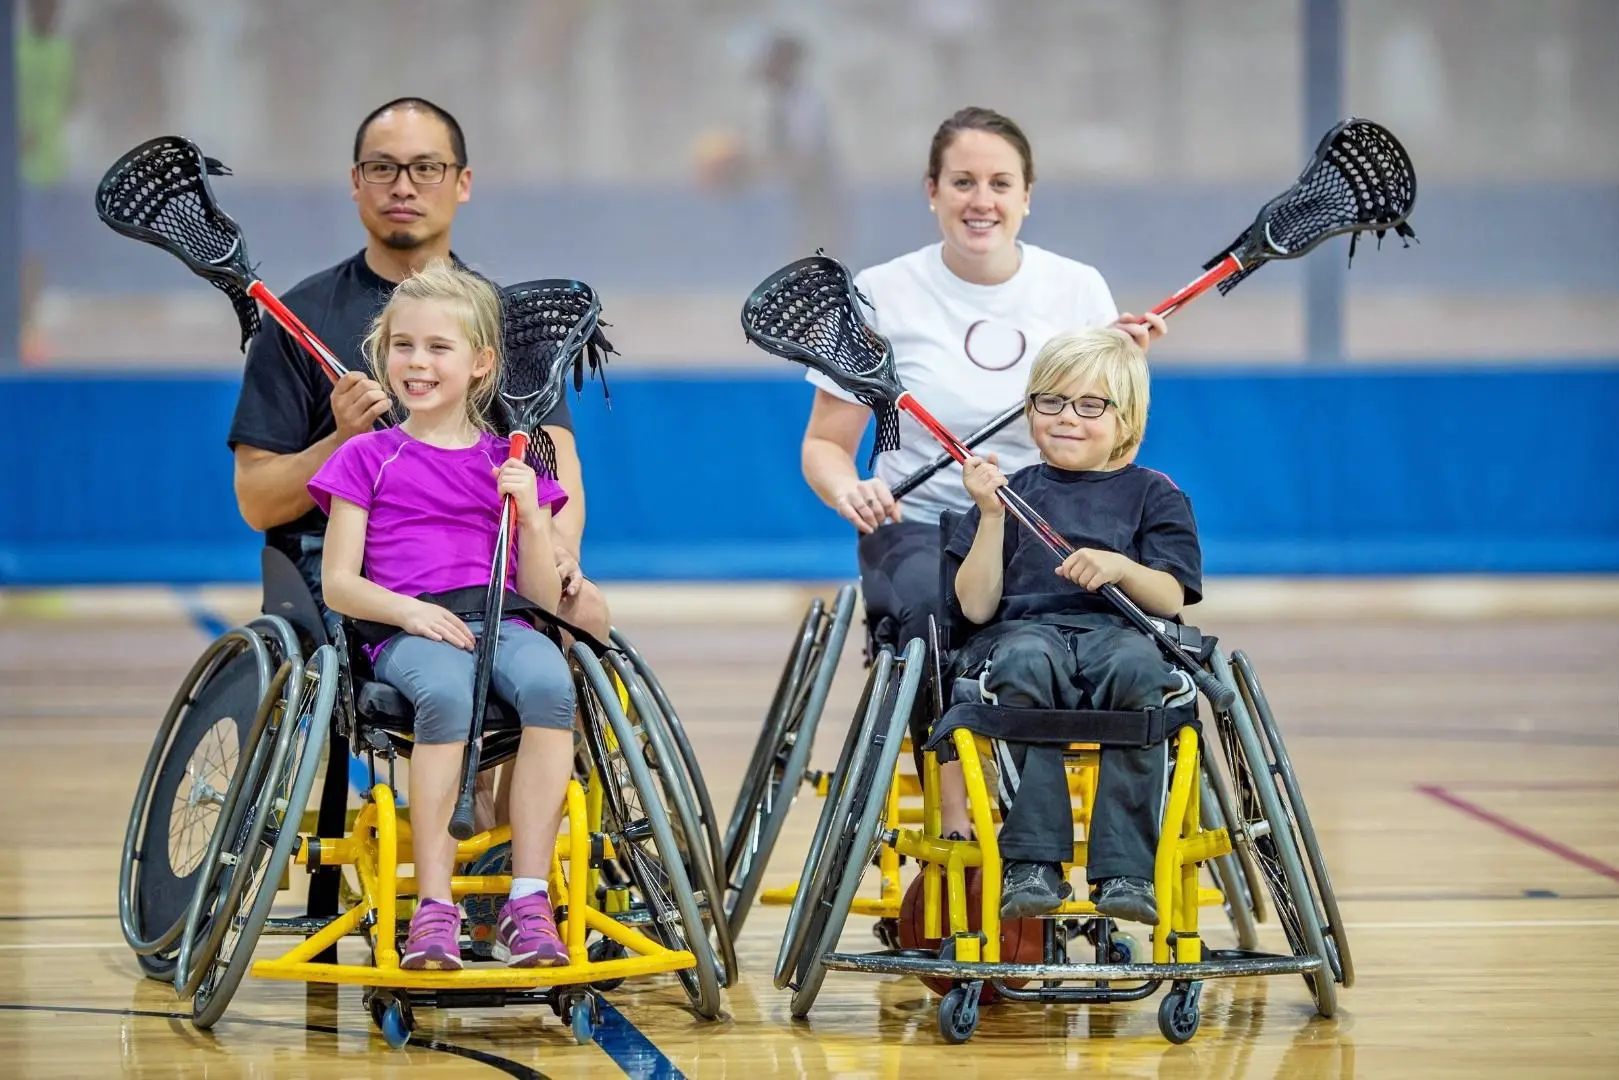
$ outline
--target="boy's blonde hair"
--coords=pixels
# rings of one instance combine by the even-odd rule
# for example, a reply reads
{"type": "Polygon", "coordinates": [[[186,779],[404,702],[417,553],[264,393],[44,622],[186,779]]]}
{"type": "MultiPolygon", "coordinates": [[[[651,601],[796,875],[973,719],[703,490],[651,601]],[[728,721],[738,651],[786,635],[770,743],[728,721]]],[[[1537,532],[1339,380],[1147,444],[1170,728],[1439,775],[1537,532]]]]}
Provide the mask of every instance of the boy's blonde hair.
{"type": "Polygon", "coordinates": [[[489,431],[488,411],[500,383],[502,363],[502,306],[497,289],[480,275],[459,268],[444,260],[435,260],[400,283],[374,320],[361,348],[375,378],[393,400],[396,411],[404,409],[387,377],[387,360],[396,304],[406,300],[433,301],[450,305],[456,310],[461,329],[475,355],[489,349],[494,359],[489,371],[472,379],[466,400],[467,416],[474,426],[489,431]]]}
{"type": "Polygon", "coordinates": [[[1119,460],[1139,445],[1145,432],[1150,397],[1148,368],[1145,353],[1129,334],[1113,327],[1057,334],[1047,342],[1033,362],[1027,386],[1024,410],[1026,420],[1033,421],[1032,396],[1043,394],[1061,394],[1064,388],[1074,384],[1097,387],[1114,403],[1121,436],[1109,460],[1119,460]]]}

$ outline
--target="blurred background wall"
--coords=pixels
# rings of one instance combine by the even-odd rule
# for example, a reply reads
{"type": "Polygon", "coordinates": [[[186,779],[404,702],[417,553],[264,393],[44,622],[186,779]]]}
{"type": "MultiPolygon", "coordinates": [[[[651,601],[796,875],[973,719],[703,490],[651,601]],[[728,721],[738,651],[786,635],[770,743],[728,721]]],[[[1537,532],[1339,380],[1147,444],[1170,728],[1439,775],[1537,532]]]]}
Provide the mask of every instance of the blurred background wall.
{"type": "MultiPolygon", "coordinates": [[[[234,515],[224,437],[241,361],[229,306],[171,257],[110,233],[91,211],[93,185],[114,158],[151,135],[181,132],[234,169],[214,189],[243,227],[263,278],[279,291],[362,246],[346,179],[356,122],[377,103],[408,92],[439,101],[467,130],[475,193],[456,223],[457,252],[495,277],[580,276],[601,291],[617,345],[611,410],[581,402],[592,512],[587,548],[604,576],[837,576],[853,572],[853,546],[798,480],[796,446],[810,397],[794,370],[746,345],[736,319],[748,290],[812,241],[857,268],[937,239],[919,187],[933,127],[961,104],[988,104],[1018,118],[1033,139],[1039,178],[1024,238],[1099,267],[1122,307],[1142,310],[1188,280],[1303,166],[1309,147],[1306,57],[1312,0],[457,0],[11,0],[13,27],[38,18],[71,59],[71,86],[18,87],[24,104],[55,117],[49,151],[25,147],[17,202],[23,323],[0,379],[0,581],[251,579],[255,539],[234,515]],[[797,203],[770,162],[787,128],[760,70],[770,42],[786,36],[805,50],[792,137],[822,146],[832,213],[797,203]],[[659,474],[673,453],[697,471],[701,493],[749,487],[745,514],[730,495],[669,500],[659,474]],[[94,483],[62,484],[62,462],[95,457],[94,483]]],[[[1235,293],[1193,304],[1154,352],[1157,404],[1145,456],[1191,490],[1211,545],[1211,574],[1619,569],[1619,444],[1609,430],[1619,395],[1619,0],[1341,0],[1339,111],[1384,122],[1406,143],[1420,173],[1416,246],[1362,244],[1342,284],[1342,331],[1331,349],[1308,348],[1302,266],[1270,265],[1235,293]]],[[[1309,258],[1343,263],[1348,244],[1337,240],[1309,258]]]]}

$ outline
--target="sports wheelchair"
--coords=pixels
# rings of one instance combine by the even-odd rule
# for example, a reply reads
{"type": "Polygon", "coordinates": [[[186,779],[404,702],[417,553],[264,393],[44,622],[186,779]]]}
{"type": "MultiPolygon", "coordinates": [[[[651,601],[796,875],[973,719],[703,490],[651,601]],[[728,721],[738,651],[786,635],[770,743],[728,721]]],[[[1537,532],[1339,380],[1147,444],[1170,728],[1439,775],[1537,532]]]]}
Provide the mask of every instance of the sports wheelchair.
{"type": "MultiPolygon", "coordinates": [[[[830,607],[820,598],[812,600],[795,638],[765,718],[725,834],[722,879],[726,884],[726,913],[733,936],[738,935],[752,904],[793,905],[801,883],[766,890],[760,888],[769,858],[801,787],[807,786],[825,800],[838,784],[837,777],[847,765],[848,747],[832,771],[809,769],[814,737],[855,611],[856,593],[853,585],[841,587],[830,607]]],[[[1266,919],[1261,874],[1248,847],[1239,847],[1207,862],[1214,887],[1200,890],[1199,904],[1224,907],[1240,948],[1253,949],[1258,945],[1258,924],[1266,919]]],[[[878,879],[875,894],[854,897],[851,912],[876,919],[873,934],[888,948],[901,947],[900,918],[903,910],[902,855],[886,845],[877,852],[878,879]]],[[[907,731],[901,744],[885,819],[894,824],[922,824],[923,763],[907,731]]],[[[882,700],[875,663],[884,650],[893,658],[901,654],[896,621],[885,615],[865,622],[864,662],[868,675],[855,721],[882,700]]],[[[1200,781],[1204,819],[1214,828],[1223,827],[1224,815],[1208,776],[1200,781]]],[[[1095,771],[1075,770],[1070,776],[1071,790],[1083,802],[1094,792],[1095,771]]]]}
{"type": "MultiPolygon", "coordinates": [[[[549,1005],[582,1043],[592,1039],[600,995],[631,977],[674,973],[697,1015],[710,1020],[720,1012],[720,988],[736,974],[734,951],[718,908],[716,825],[699,767],[667,697],[648,666],[621,633],[599,652],[580,642],[569,651],[583,721],[550,878],[557,920],[572,961],[557,968],[469,967],[459,971],[403,971],[398,966],[413,880],[397,869],[410,859],[409,809],[396,805],[393,763],[410,752],[411,709],[400,693],[372,678],[368,661],[341,624],[326,624],[292,561],[269,547],[263,555],[265,615],[216,639],[190,672],[161,724],[144,769],[128,823],[120,882],[121,926],[146,975],[173,981],[204,1030],[220,1019],[249,967],[257,977],[361,985],[369,1012],[391,1046],[409,1041],[416,1007],[484,1007],[531,1002],[549,1005]],[[310,872],[309,909],[303,917],[269,917],[292,862],[310,872]],[[305,937],[281,958],[252,961],[261,934],[305,937]],[[339,964],[335,946],[350,934],[365,938],[369,963],[339,964]],[[318,814],[305,815],[325,751],[329,760],[318,814]],[[363,806],[348,810],[351,765],[363,771],[363,806]]],[[[460,843],[457,861],[475,864],[451,880],[457,898],[505,894],[510,873],[488,858],[511,834],[503,825],[460,843]]],[[[507,704],[492,699],[485,719],[482,766],[490,769],[514,757],[521,729],[507,704]]]]}
{"type": "MultiPolygon", "coordinates": [[[[1215,641],[1193,627],[1170,624],[1211,674],[1237,692],[1231,708],[1213,713],[1216,754],[1208,754],[1196,716],[1149,709],[1143,712],[1042,712],[1000,708],[982,702],[978,680],[950,678],[952,651],[966,640],[964,620],[948,601],[945,626],[932,625],[929,643],[913,638],[900,654],[880,646],[856,722],[849,731],[808,852],[774,973],[777,987],[791,990],[794,1018],[809,1014],[828,970],[917,975],[940,993],[937,1028],[947,1043],[965,1042],[978,1028],[980,1003],[994,998],[1045,1003],[1097,1003],[1143,1000],[1170,982],[1157,1014],[1161,1033],[1175,1044],[1189,1040],[1199,1027],[1201,984],[1206,979],[1295,973],[1303,976],[1321,1016],[1334,1015],[1337,987],[1353,984],[1352,960],[1330,881],[1277,725],[1251,662],[1240,651],[1228,660],[1215,641]],[[1003,925],[1000,915],[1001,869],[991,788],[982,765],[996,735],[1064,744],[1066,762],[1081,778],[1070,790],[1094,793],[1100,746],[1169,743],[1170,774],[1155,868],[1159,915],[1148,955],[1140,954],[1088,900],[1068,899],[1050,916],[1003,925]],[[1257,868],[1284,930],[1290,955],[1268,955],[1241,941],[1236,949],[1212,951],[1200,937],[1198,867],[1235,853],[1257,868]],[[866,869],[891,852],[922,867],[904,906],[909,942],[870,953],[838,952],[838,943],[866,869]],[[940,764],[950,756],[961,760],[976,840],[949,840],[940,835],[940,764]],[[894,818],[896,765],[907,734],[921,750],[921,828],[907,828],[894,818]],[[1095,947],[1095,963],[1070,963],[1069,946],[1082,936],[1095,947]]],[[[954,559],[946,555],[942,564],[947,600],[953,596],[954,559]]],[[[1088,793],[1075,814],[1082,827],[1089,824],[1088,793]]],[[[1242,887],[1232,881],[1228,909],[1238,908],[1242,887]]],[[[1086,844],[1079,842],[1071,866],[1084,866],[1086,844]]],[[[1224,873],[1247,877],[1229,862],[1224,873]]]]}

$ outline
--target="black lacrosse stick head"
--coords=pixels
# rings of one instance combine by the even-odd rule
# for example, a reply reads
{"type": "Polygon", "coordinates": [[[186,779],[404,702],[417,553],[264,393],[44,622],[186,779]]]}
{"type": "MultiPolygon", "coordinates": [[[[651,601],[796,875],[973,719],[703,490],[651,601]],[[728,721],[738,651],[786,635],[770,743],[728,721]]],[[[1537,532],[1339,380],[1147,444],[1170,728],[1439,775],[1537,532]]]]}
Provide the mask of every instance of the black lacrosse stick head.
{"type": "Polygon", "coordinates": [[[789,264],[763,281],[746,300],[740,317],[747,339],[767,351],[821,373],[874,411],[878,423],[873,455],[900,447],[896,402],[903,390],[896,373],[892,346],[865,318],[860,305],[864,303],[846,266],[820,253],[789,264]]]}
{"type": "Polygon", "coordinates": [[[501,291],[503,330],[503,357],[501,383],[497,396],[498,425],[505,428],[504,435],[520,430],[532,436],[530,465],[556,476],[555,446],[539,424],[561,399],[571,370],[576,392],[582,390],[587,373],[602,378],[605,393],[604,367],[609,354],[617,353],[604,334],[599,297],[589,285],[573,279],[541,279],[505,287],[501,291]]]}
{"type": "Polygon", "coordinates": [[[1416,235],[1408,222],[1417,194],[1416,174],[1409,155],[1389,130],[1369,120],[1350,117],[1326,133],[1295,185],[1266,204],[1254,221],[1232,244],[1205,264],[1204,269],[1211,269],[1227,256],[1235,253],[1243,268],[1219,283],[1221,294],[1227,293],[1267,260],[1298,258],[1329,238],[1347,233],[1351,235],[1349,257],[1351,261],[1360,233],[1373,232],[1379,241],[1391,229],[1408,244],[1416,235]]]}
{"type": "Polygon", "coordinates": [[[130,150],[109,168],[98,185],[95,200],[98,216],[118,233],[165,249],[229,296],[241,327],[243,349],[259,328],[258,306],[245,292],[253,277],[238,224],[217,207],[208,176],[230,174],[230,170],[217,160],[205,157],[193,141],[173,135],[154,138],[130,150]]]}

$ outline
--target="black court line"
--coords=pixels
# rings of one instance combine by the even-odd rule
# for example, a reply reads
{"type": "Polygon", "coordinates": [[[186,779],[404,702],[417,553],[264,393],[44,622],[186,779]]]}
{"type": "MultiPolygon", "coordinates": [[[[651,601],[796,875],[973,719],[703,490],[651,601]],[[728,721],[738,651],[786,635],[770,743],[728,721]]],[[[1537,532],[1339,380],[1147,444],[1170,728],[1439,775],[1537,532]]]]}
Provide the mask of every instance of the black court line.
{"type": "Polygon", "coordinates": [[[34,915],[12,914],[0,915],[0,922],[66,921],[84,921],[113,920],[119,917],[116,913],[88,913],[86,914],[52,914],[34,915]]]}
{"type": "MultiPolygon", "coordinates": [[[[547,1075],[531,1067],[489,1052],[460,1046],[429,1037],[419,1039],[413,1034],[409,1046],[450,1054],[489,1066],[517,1080],[551,1080],[547,1075]]],[[[188,1021],[192,1018],[182,1013],[148,1010],[0,1003],[0,1011],[96,1015],[188,1021]]],[[[219,1023],[309,1031],[317,1033],[367,1038],[373,1033],[368,1029],[363,1032],[319,1024],[232,1017],[224,1017],[219,1023]]]]}

